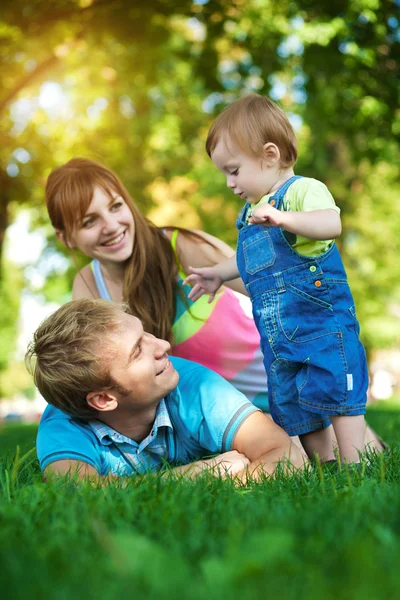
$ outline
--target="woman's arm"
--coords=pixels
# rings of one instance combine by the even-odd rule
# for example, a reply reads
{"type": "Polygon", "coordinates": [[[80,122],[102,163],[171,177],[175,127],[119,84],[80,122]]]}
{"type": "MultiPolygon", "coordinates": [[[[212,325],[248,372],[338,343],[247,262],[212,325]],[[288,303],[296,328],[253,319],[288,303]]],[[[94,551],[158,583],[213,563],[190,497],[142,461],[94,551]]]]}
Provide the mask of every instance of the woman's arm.
{"type": "MultiPolygon", "coordinates": [[[[196,236],[185,235],[185,232],[179,231],[177,239],[177,254],[183,270],[186,274],[190,274],[189,267],[204,267],[213,266],[235,255],[235,251],[224,242],[213,236],[205,232],[198,230],[191,230],[196,236]]],[[[244,285],[241,279],[237,278],[223,284],[235,291],[248,295],[244,285]]],[[[168,237],[171,239],[174,228],[168,228],[166,231],[168,237]]]]}

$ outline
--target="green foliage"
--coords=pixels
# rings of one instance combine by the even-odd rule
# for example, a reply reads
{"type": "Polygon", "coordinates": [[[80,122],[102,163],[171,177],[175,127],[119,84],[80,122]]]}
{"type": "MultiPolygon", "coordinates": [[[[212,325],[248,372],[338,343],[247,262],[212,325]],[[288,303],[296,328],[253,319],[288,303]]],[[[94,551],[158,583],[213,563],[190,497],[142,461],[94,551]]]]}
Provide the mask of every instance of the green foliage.
{"type": "MultiPolygon", "coordinates": [[[[399,62],[399,10],[397,2],[378,0],[305,1],[215,0],[205,2],[154,0],[134,4],[125,0],[54,0],[51,4],[37,0],[3,1],[0,25],[0,76],[3,84],[0,100],[0,253],[3,232],[22,205],[35,210],[34,223],[46,223],[43,188],[48,171],[77,154],[97,159],[116,170],[143,212],[162,223],[201,227],[234,245],[236,237],[234,222],[239,206],[204,153],[204,140],[208,126],[220,109],[246,91],[270,94],[290,113],[302,118],[303,125],[298,131],[301,152],[297,172],[323,180],[331,189],[342,210],[344,229],[340,243],[357,301],[363,337],[368,349],[399,344],[399,328],[393,324],[400,293],[400,262],[394,258],[399,248],[395,233],[399,227],[398,182],[400,115],[396,66],[399,62]],[[51,104],[52,91],[41,86],[48,81],[59,84],[56,100],[51,104]],[[19,152],[21,148],[30,152],[28,161],[19,152]]],[[[61,274],[51,271],[44,291],[50,299],[65,300],[75,268],[71,261],[71,270],[61,274]]],[[[50,235],[46,257],[63,250],[50,235]]]]}
{"type": "Polygon", "coordinates": [[[400,453],[398,443],[400,412],[374,409],[368,414],[371,425],[380,424],[379,433],[393,441],[392,452],[370,457],[360,472],[344,469],[335,473],[326,468],[314,467],[292,478],[279,473],[273,480],[236,488],[232,482],[205,476],[195,481],[162,479],[158,477],[132,478],[124,488],[119,480],[105,489],[64,479],[42,483],[37,463],[27,447],[34,444],[34,427],[7,427],[0,431],[0,576],[4,595],[8,598],[43,597],[112,599],[128,593],[138,598],[180,598],[200,600],[226,598],[251,599],[268,596],[291,600],[308,600],[346,598],[379,600],[383,597],[397,598],[400,588],[397,565],[400,555],[398,534],[400,505],[400,453]],[[5,443],[16,447],[18,432],[21,449],[15,453],[4,453],[5,443]]]}
{"type": "MultiPolygon", "coordinates": [[[[0,356],[0,374],[7,366],[10,355],[15,351],[15,340],[17,328],[18,316],[20,301],[20,294],[22,287],[22,277],[20,272],[15,265],[9,264],[3,272],[3,277],[0,281],[0,329],[1,333],[0,356]]],[[[3,395],[3,390],[0,384],[0,396],[3,395]]]]}

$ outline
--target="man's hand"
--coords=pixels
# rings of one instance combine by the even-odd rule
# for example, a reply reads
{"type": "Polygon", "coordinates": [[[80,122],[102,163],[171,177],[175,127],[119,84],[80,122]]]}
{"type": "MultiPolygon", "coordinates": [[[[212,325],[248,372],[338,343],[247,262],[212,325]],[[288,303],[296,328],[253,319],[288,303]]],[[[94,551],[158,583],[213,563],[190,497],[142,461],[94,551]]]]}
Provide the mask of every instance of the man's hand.
{"type": "Polygon", "coordinates": [[[250,464],[249,459],[243,454],[235,450],[223,453],[213,458],[208,459],[204,459],[185,465],[169,469],[163,473],[163,477],[183,476],[189,478],[194,478],[206,471],[217,477],[222,478],[230,477],[234,478],[238,474],[243,472],[250,464]]]}
{"type": "Polygon", "coordinates": [[[191,274],[183,281],[184,285],[189,284],[194,285],[188,296],[193,302],[200,298],[205,293],[209,294],[209,298],[208,302],[211,303],[214,299],[216,293],[223,283],[222,278],[217,274],[216,267],[193,268],[189,267],[191,274]]]}
{"type": "Polygon", "coordinates": [[[240,472],[247,467],[250,463],[249,459],[244,455],[235,450],[218,455],[218,456],[214,458],[206,460],[207,465],[206,467],[217,476],[224,478],[228,476],[231,477],[235,477],[240,472]]]}
{"type": "Polygon", "coordinates": [[[283,227],[285,219],[285,213],[275,208],[267,203],[264,203],[256,208],[249,219],[249,223],[275,227],[283,227]]]}

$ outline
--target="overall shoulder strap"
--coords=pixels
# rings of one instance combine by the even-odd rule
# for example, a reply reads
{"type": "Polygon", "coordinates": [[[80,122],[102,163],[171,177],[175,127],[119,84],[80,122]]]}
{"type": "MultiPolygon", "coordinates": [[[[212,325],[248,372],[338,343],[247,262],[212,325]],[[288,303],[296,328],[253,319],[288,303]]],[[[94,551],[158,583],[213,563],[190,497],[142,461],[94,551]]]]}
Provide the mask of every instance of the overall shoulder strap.
{"type": "Polygon", "coordinates": [[[275,200],[275,208],[280,209],[281,209],[283,201],[284,198],[290,186],[297,180],[302,178],[302,176],[293,176],[287,180],[273,195],[269,202],[273,199],[275,200]]]}
{"type": "Polygon", "coordinates": [[[186,275],[181,265],[177,251],[177,238],[179,233],[179,229],[175,229],[172,234],[170,242],[175,255],[176,261],[177,261],[178,269],[179,276],[183,279],[185,279],[186,275]]]}

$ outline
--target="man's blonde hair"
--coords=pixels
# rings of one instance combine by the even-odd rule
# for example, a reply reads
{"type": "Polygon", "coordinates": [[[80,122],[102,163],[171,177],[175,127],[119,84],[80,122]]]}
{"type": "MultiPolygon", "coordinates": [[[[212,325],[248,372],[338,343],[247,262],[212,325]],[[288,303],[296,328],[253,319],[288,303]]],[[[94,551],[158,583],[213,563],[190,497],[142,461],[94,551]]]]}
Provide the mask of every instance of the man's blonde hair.
{"type": "Polygon", "coordinates": [[[45,320],[36,331],[25,355],[25,363],[29,372],[33,375],[35,384],[46,401],[74,417],[85,419],[95,418],[97,413],[86,401],[87,394],[96,391],[116,390],[126,395],[127,391],[123,389],[112,378],[109,371],[109,366],[113,356],[110,345],[110,334],[118,331],[121,324],[124,307],[105,300],[78,299],[65,304],[45,320]]]}
{"type": "Polygon", "coordinates": [[[210,158],[219,141],[226,136],[235,147],[247,155],[258,158],[263,156],[263,146],[267,143],[273,143],[280,149],[280,164],[284,169],[293,166],[297,159],[297,140],[293,129],[285,113],[271,100],[258,94],[249,94],[231,104],[219,115],[210,128],[206,142],[206,150],[210,158]]]}

